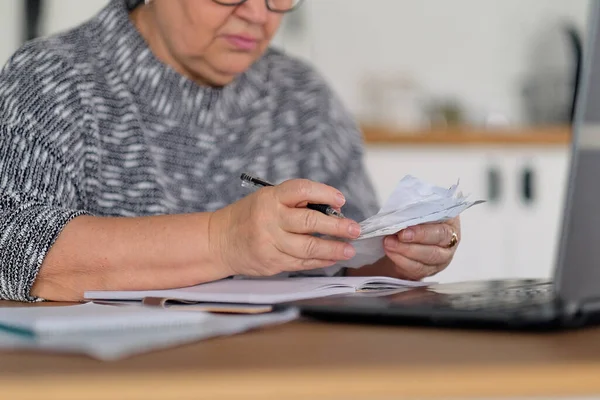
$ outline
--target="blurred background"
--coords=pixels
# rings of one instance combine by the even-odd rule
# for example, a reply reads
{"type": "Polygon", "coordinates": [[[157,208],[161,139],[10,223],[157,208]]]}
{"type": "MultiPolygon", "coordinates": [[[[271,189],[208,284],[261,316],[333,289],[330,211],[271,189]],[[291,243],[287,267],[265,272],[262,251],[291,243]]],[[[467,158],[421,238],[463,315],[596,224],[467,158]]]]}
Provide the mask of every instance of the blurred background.
{"type": "MultiPolygon", "coordinates": [[[[587,32],[588,0],[306,0],[302,7],[287,17],[274,43],[290,53],[310,61],[327,79],[361,124],[366,144],[366,164],[380,199],[384,201],[404,174],[411,174],[437,185],[448,186],[459,180],[463,192],[488,201],[463,213],[462,243],[450,268],[435,277],[435,281],[448,281],[510,277],[547,277],[553,270],[568,169],[573,101],[579,87],[579,73],[587,32]]],[[[108,0],[0,0],[0,65],[25,41],[64,30],[89,18],[106,4],[108,0]]]]}

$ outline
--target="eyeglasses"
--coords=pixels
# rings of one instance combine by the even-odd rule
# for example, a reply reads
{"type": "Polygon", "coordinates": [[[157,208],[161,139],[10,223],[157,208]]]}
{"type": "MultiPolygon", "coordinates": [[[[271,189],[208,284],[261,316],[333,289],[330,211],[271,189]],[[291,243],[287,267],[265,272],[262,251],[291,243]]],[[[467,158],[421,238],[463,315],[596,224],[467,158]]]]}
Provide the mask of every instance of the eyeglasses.
{"type": "MultiPolygon", "coordinates": [[[[265,0],[266,5],[268,10],[273,12],[282,13],[286,13],[291,11],[297,8],[301,4],[303,0],[265,0]]],[[[235,6],[240,5],[246,2],[248,0],[212,0],[216,3],[227,6],[235,6]]]]}

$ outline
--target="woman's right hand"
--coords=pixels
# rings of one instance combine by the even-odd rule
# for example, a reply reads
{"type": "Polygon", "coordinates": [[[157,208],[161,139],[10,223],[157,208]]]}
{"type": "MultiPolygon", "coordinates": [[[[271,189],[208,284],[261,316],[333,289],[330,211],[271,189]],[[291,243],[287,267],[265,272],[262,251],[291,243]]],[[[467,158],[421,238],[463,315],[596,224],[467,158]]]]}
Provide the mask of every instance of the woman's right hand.
{"type": "Polygon", "coordinates": [[[350,219],[331,216],[306,208],[307,203],[328,204],[337,209],[341,208],[345,202],[344,196],[336,189],[327,185],[303,179],[294,179],[272,187],[262,188],[233,204],[213,213],[211,217],[209,230],[211,251],[228,275],[269,276],[284,272],[316,269],[331,266],[339,261],[351,259],[355,254],[354,248],[348,243],[338,240],[314,237],[313,234],[321,234],[339,238],[354,239],[360,235],[360,226],[350,219]]]}

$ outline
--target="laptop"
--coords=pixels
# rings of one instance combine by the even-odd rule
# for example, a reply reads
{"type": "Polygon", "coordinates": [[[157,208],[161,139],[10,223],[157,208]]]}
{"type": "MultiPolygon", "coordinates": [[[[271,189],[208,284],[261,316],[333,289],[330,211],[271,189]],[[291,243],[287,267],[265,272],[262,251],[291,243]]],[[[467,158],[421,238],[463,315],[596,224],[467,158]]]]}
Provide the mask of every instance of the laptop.
{"type": "Polygon", "coordinates": [[[582,86],[577,97],[571,149],[571,162],[556,264],[550,281],[513,279],[446,284],[433,284],[428,287],[413,288],[386,295],[346,295],[299,301],[292,303],[305,316],[330,321],[431,325],[435,326],[554,330],[579,327],[600,322],[600,1],[592,1],[587,51],[584,57],[582,86]]]}

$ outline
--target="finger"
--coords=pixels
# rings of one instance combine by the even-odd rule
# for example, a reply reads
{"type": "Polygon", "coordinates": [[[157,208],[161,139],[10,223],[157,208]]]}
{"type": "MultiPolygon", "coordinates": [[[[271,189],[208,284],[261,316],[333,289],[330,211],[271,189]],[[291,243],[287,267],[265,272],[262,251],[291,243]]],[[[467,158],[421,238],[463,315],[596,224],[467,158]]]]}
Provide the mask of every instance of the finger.
{"type": "Polygon", "coordinates": [[[424,224],[411,227],[399,232],[397,236],[400,241],[406,243],[416,243],[428,245],[435,245],[445,247],[450,244],[454,233],[458,234],[451,225],[444,223],[437,224],[424,224]]]}
{"type": "Polygon", "coordinates": [[[420,280],[432,276],[441,271],[444,267],[440,266],[426,265],[420,262],[408,258],[400,254],[391,252],[386,250],[386,254],[390,260],[394,263],[397,276],[402,279],[413,280],[420,280]]]}
{"type": "Polygon", "coordinates": [[[266,263],[261,263],[244,271],[247,276],[273,276],[283,272],[299,271],[308,270],[331,267],[337,263],[337,261],[329,260],[307,259],[299,259],[280,252],[276,258],[272,258],[270,262],[266,263]]]}
{"type": "Polygon", "coordinates": [[[387,251],[401,255],[407,258],[421,263],[425,265],[444,265],[450,262],[454,254],[453,250],[433,245],[426,245],[413,243],[409,244],[400,242],[395,236],[389,236],[384,241],[384,246],[387,251]]]}
{"type": "Polygon", "coordinates": [[[457,236],[460,237],[461,231],[460,216],[457,216],[445,222],[446,224],[450,225],[450,226],[454,233],[456,233],[457,236]]]}
{"type": "Polygon", "coordinates": [[[286,209],[283,214],[281,224],[281,228],[288,232],[300,234],[309,234],[316,233],[343,238],[354,239],[360,236],[360,226],[355,222],[349,219],[343,218],[334,218],[313,210],[307,209],[286,209]]]}
{"type": "Polygon", "coordinates": [[[286,263],[284,270],[288,272],[303,271],[307,271],[317,269],[330,267],[336,264],[336,261],[329,260],[307,259],[299,259],[290,257],[290,262],[286,263]]]}
{"type": "Polygon", "coordinates": [[[323,239],[308,235],[301,235],[286,233],[278,243],[277,247],[281,252],[298,259],[306,260],[311,259],[336,261],[347,260],[353,257],[356,253],[355,249],[348,243],[336,240],[323,239]]]}
{"type": "Polygon", "coordinates": [[[345,198],[340,191],[330,186],[320,183],[304,179],[297,179],[287,181],[275,187],[275,192],[278,199],[281,203],[290,207],[297,207],[304,206],[308,203],[327,204],[335,208],[341,208],[345,203],[345,198]]]}
{"type": "Polygon", "coordinates": [[[339,261],[333,260],[311,259],[304,259],[295,257],[289,254],[285,254],[280,248],[279,250],[282,254],[281,265],[285,266],[281,270],[289,272],[301,271],[305,271],[317,269],[330,267],[336,264],[339,261]]]}

